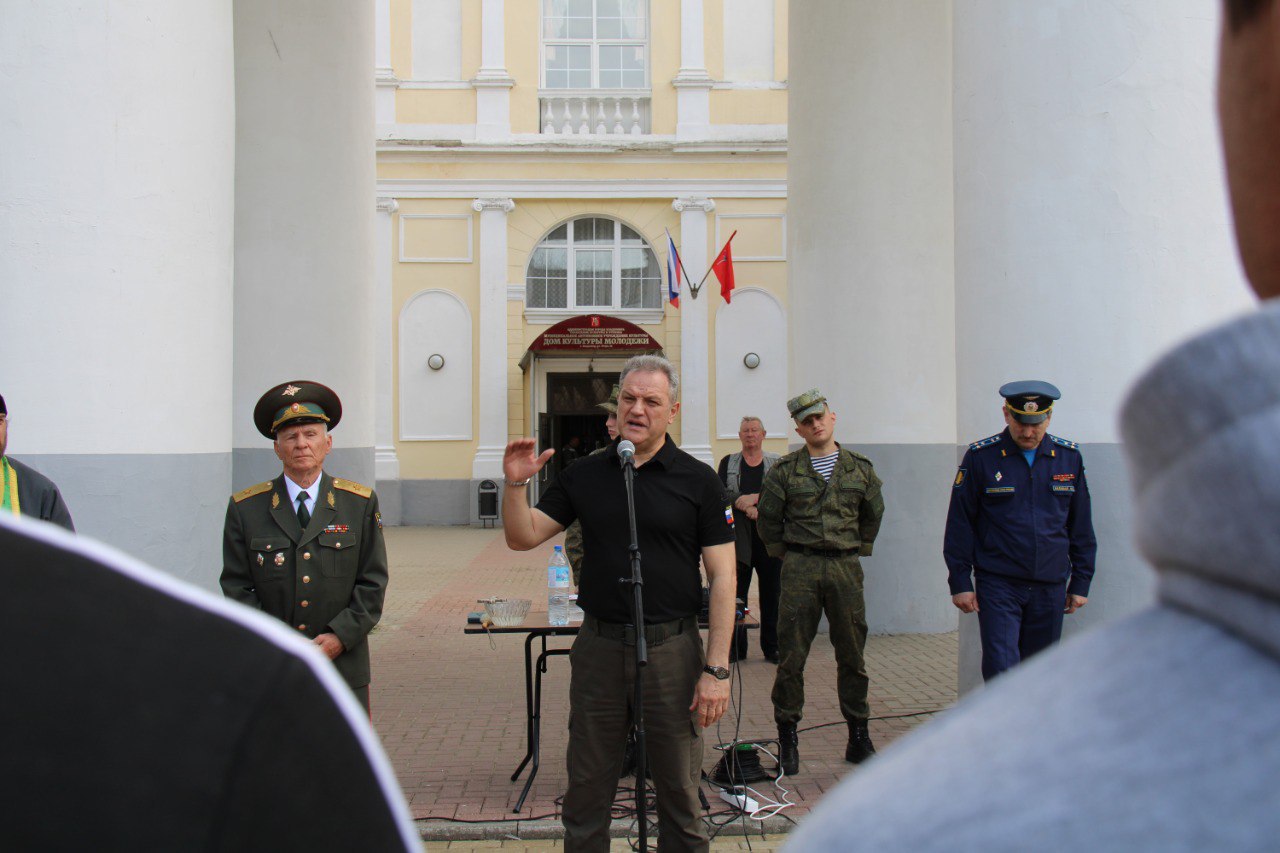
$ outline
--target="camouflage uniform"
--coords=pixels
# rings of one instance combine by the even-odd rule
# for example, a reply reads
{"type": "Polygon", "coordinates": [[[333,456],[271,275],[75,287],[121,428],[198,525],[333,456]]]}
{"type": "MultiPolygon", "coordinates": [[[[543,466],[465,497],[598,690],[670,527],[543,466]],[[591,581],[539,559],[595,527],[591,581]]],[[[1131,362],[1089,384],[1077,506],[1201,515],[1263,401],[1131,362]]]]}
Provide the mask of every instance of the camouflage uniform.
{"type": "Polygon", "coordinates": [[[870,713],[867,702],[868,683],[863,658],[867,629],[863,591],[863,575],[858,556],[870,556],[884,511],[880,480],[867,457],[842,448],[829,482],[814,470],[808,449],[802,448],[783,457],[767,475],[759,500],[758,532],[772,555],[783,557],[778,627],[779,663],[772,694],[776,723],[793,725],[801,719],[804,701],[803,669],[823,611],[827,614],[837,662],[837,687],[842,713],[847,721],[866,720],[870,713]]]}
{"type": "MultiPolygon", "coordinates": [[[[573,584],[576,590],[579,586],[583,557],[583,539],[581,522],[576,520],[566,529],[564,550],[570,564],[573,584]]],[[[598,455],[614,449],[614,444],[609,444],[597,449],[588,456],[598,455]]]]}

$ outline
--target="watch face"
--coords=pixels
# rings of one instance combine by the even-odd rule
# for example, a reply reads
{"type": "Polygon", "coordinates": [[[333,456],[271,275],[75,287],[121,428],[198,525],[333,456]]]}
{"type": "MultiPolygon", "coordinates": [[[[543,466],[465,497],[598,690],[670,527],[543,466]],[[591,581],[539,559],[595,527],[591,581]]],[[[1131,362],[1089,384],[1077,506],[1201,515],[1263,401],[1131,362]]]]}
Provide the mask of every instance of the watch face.
{"type": "Polygon", "coordinates": [[[724,680],[730,678],[730,670],[724,667],[712,666],[706,666],[703,670],[720,680],[724,680]]]}

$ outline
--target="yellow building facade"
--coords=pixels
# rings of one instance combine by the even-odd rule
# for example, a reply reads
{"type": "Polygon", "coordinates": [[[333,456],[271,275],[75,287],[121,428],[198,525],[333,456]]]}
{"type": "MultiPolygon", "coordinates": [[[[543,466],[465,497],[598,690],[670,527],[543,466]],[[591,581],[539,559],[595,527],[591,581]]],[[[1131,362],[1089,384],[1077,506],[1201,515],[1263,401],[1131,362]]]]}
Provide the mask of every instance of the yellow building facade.
{"type": "MultiPolygon", "coordinates": [[[[662,352],[682,373],[682,410],[672,437],[709,464],[737,448],[737,425],[744,414],[764,417],[774,451],[786,446],[787,336],[787,3],[783,0],[381,0],[378,7],[377,63],[378,320],[387,333],[378,346],[377,482],[388,520],[407,524],[476,522],[482,513],[481,495],[501,483],[501,449],[510,438],[534,435],[542,447],[564,448],[574,435],[585,451],[605,441],[603,413],[595,406],[609,391],[624,360],[638,350],[662,352]],[[736,287],[726,302],[714,274],[696,296],[686,280],[676,308],[668,300],[668,234],[695,285],[732,234],[736,287]],[[623,332],[591,337],[600,324],[623,332]],[[558,332],[578,328],[572,341],[558,332]]],[[[553,459],[538,486],[543,489],[559,468],[553,459]]]]}

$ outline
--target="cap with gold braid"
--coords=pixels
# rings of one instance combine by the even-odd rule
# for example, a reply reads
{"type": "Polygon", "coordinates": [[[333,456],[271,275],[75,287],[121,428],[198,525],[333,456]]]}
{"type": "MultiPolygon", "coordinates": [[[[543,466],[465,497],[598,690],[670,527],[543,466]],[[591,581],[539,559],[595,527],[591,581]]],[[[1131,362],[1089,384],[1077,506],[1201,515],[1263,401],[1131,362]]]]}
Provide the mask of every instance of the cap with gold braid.
{"type": "Polygon", "coordinates": [[[999,388],[999,394],[1005,398],[1005,407],[1013,419],[1023,424],[1035,424],[1044,421],[1051,413],[1054,402],[1062,396],[1059,389],[1050,383],[1038,380],[1024,380],[1007,383],[999,388]]]}
{"type": "Polygon", "coordinates": [[[330,431],[337,426],[342,414],[341,402],[335,392],[322,384],[306,380],[296,380],[276,386],[265,393],[256,404],[254,411],[254,424],[262,435],[273,440],[282,426],[311,423],[325,423],[330,431]]]}

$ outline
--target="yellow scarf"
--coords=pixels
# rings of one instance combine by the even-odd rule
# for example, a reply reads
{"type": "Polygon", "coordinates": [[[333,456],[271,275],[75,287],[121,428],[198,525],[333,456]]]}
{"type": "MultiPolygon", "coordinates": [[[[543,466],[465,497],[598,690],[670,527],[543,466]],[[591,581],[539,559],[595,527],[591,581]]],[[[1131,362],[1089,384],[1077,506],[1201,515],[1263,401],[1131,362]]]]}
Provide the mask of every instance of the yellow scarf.
{"type": "Polygon", "coordinates": [[[8,462],[7,457],[0,457],[0,466],[3,470],[3,488],[2,501],[0,501],[0,509],[10,509],[14,515],[20,515],[20,504],[18,492],[18,483],[17,473],[8,462]]]}

